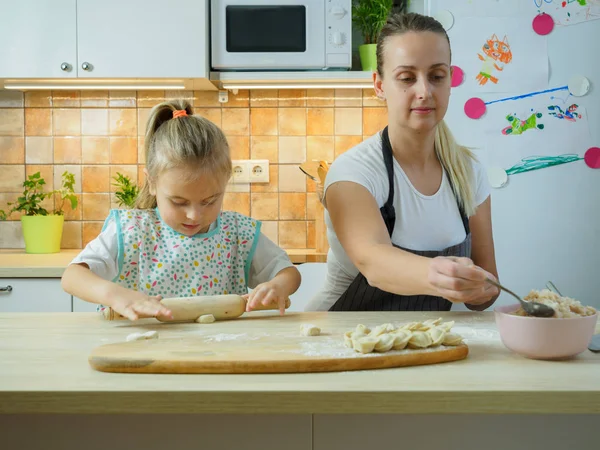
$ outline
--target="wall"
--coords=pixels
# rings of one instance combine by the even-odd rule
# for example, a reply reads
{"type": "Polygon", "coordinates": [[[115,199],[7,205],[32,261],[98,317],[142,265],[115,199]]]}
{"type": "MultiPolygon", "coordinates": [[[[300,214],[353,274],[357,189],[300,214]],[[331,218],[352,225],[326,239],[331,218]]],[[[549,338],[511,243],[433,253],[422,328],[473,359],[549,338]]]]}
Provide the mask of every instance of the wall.
{"type": "MultiPolygon", "coordinates": [[[[40,171],[49,186],[59,186],[64,169],[74,172],[80,203],[76,211],[67,211],[62,248],[81,248],[98,234],[111,207],[115,207],[112,180],[118,171],[139,182],[143,182],[144,155],[143,146],[146,119],[151,107],[166,99],[182,96],[192,101],[196,112],[222,127],[230,143],[233,159],[268,159],[270,163],[270,184],[231,185],[224,202],[224,208],[241,212],[263,221],[264,233],[284,248],[315,248],[315,186],[298,168],[302,162],[317,159],[330,161],[366,137],[376,132],[386,124],[386,109],[370,90],[263,90],[241,91],[236,95],[230,95],[228,103],[219,104],[216,92],[194,91],[33,91],[25,93],[0,90],[0,209],[7,209],[7,202],[14,201],[22,190],[22,184],[26,176],[40,171]]],[[[19,215],[13,215],[8,222],[0,222],[0,248],[23,248],[19,215]]]]}

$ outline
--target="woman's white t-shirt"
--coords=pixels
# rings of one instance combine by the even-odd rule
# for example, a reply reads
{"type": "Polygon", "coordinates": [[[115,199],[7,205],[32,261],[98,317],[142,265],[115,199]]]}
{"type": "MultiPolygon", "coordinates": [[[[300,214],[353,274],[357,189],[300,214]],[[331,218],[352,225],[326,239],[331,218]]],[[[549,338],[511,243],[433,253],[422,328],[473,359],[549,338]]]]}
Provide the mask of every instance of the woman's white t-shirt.
{"type": "MultiPolygon", "coordinates": [[[[394,161],[394,206],[396,214],[396,220],[391,240],[394,245],[414,250],[440,250],[460,243],[466,238],[465,231],[456,200],[445,171],[438,191],[429,197],[417,191],[395,158],[394,161]]],[[[379,132],[338,157],[332,164],[326,178],[324,189],[324,195],[330,185],[342,181],[354,182],[364,187],[374,196],[379,208],[383,206],[389,194],[388,177],[382,154],[381,134],[379,132]]],[[[327,258],[327,276],[324,286],[308,304],[305,310],[310,311],[328,310],[341,296],[359,272],[349,258],[341,245],[333,228],[327,209],[325,209],[325,222],[327,229],[327,236],[330,247],[327,258]]],[[[490,188],[483,166],[474,160],[473,167],[476,205],[480,205],[490,195],[490,188]]]]}

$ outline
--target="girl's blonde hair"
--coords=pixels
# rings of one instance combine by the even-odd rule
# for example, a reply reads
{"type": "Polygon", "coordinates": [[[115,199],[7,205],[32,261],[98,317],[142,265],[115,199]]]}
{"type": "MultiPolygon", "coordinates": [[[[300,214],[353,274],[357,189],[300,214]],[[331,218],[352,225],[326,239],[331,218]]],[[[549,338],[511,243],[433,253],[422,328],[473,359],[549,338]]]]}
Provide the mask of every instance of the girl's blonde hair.
{"type": "MultiPolygon", "coordinates": [[[[229,147],[225,136],[219,127],[205,118],[193,114],[193,109],[187,101],[181,100],[174,100],[161,103],[153,108],[148,119],[145,137],[145,146],[146,167],[150,179],[155,180],[163,171],[177,167],[188,167],[192,170],[197,170],[199,175],[208,174],[229,179],[232,169],[229,147]],[[187,115],[173,117],[173,112],[184,109],[187,115]]],[[[135,202],[135,208],[142,209],[149,209],[157,207],[156,198],[150,192],[150,180],[146,179],[135,202]]]]}
{"type": "MultiPolygon", "coordinates": [[[[474,194],[474,177],[472,163],[476,158],[474,154],[467,148],[458,144],[446,124],[443,120],[436,126],[435,145],[435,151],[453,186],[458,202],[468,217],[472,216],[476,209],[474,194]]],[[[401,14],[392,13],[388,18],[378,37],[376,50],[377,60],[377,71],[380,77],[383,78],[384,48],[386,41],[389,37],[403,34],[409,32],[432,32],[444,36],[450,46],[450,40],[444,28],[438,21],[431,17],[414,13],[401,14]]]]}

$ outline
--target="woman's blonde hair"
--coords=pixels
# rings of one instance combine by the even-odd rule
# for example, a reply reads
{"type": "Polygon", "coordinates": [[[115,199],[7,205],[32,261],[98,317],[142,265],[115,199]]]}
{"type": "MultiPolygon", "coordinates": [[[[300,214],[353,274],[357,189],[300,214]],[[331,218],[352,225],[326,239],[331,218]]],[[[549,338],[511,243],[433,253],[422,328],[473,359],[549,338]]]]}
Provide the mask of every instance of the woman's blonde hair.
{"type": "MultiPolygon", "coordinates": [[[[458,202],[468,217],[472,216],[476,209],[474,194],[474,177],[472,165],[475,155],[467,148],[458,144],[446,124],[443,120],[436,126],[435,145],[435,151],[453,186],[458,202]]],[[[431,17],[414,13],[401,14],[393,12],[388,18],[378,37],[376,50],[377,58],[377,72],[383,79],[384,51],[385,43],[389,37],[403,34],[409,32],[432,32],[444,36],[450,46],[450,40],[443,26],[435,19],[431,17]]]]}
{"type": "Polygon", "coordinates": [[[149,184],[151,180],[155,181],[163,171],[177,167],[188,167],[192,170],[197,170],[199,175],[208,173],[214,176],[221,176],[228,180],[231,174],[232,168],[229,147],[225,136],[219,127],[205,118],[193,114],[193,109],[187,101],[181,100],[174,100],[161,103],[153,108],[148,119],[145,137],[145,146],[146,167],[150,180],[146,179],[136,200],[135,208],[142,209],[156,208],[156,198],[150,192],[149,184]],[[186,114],[173,118],[173,112],[185,110],[186,114]]]}

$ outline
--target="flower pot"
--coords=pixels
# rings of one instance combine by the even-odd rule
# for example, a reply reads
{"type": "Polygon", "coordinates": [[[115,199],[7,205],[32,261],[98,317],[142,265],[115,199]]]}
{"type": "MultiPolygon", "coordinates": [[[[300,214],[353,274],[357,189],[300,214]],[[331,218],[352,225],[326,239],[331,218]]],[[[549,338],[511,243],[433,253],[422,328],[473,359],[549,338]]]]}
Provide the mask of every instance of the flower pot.
{"type": "Polygon", "coordinates": [[[63,230],[64,216],[60,215],[51,215],[45,216],[37,215],[35,216],[22,216],[21,221],[26,253],[38,254],[57,253],[60,251],[63,230]]]}
{"type": "Polygon", "coordinates": [[[362,69],[364,71],[371,71],[373,72],[377,70],[377,65],[376,50],[377,44],[365,44],[359,46],[359,53],[362,69]]]}

